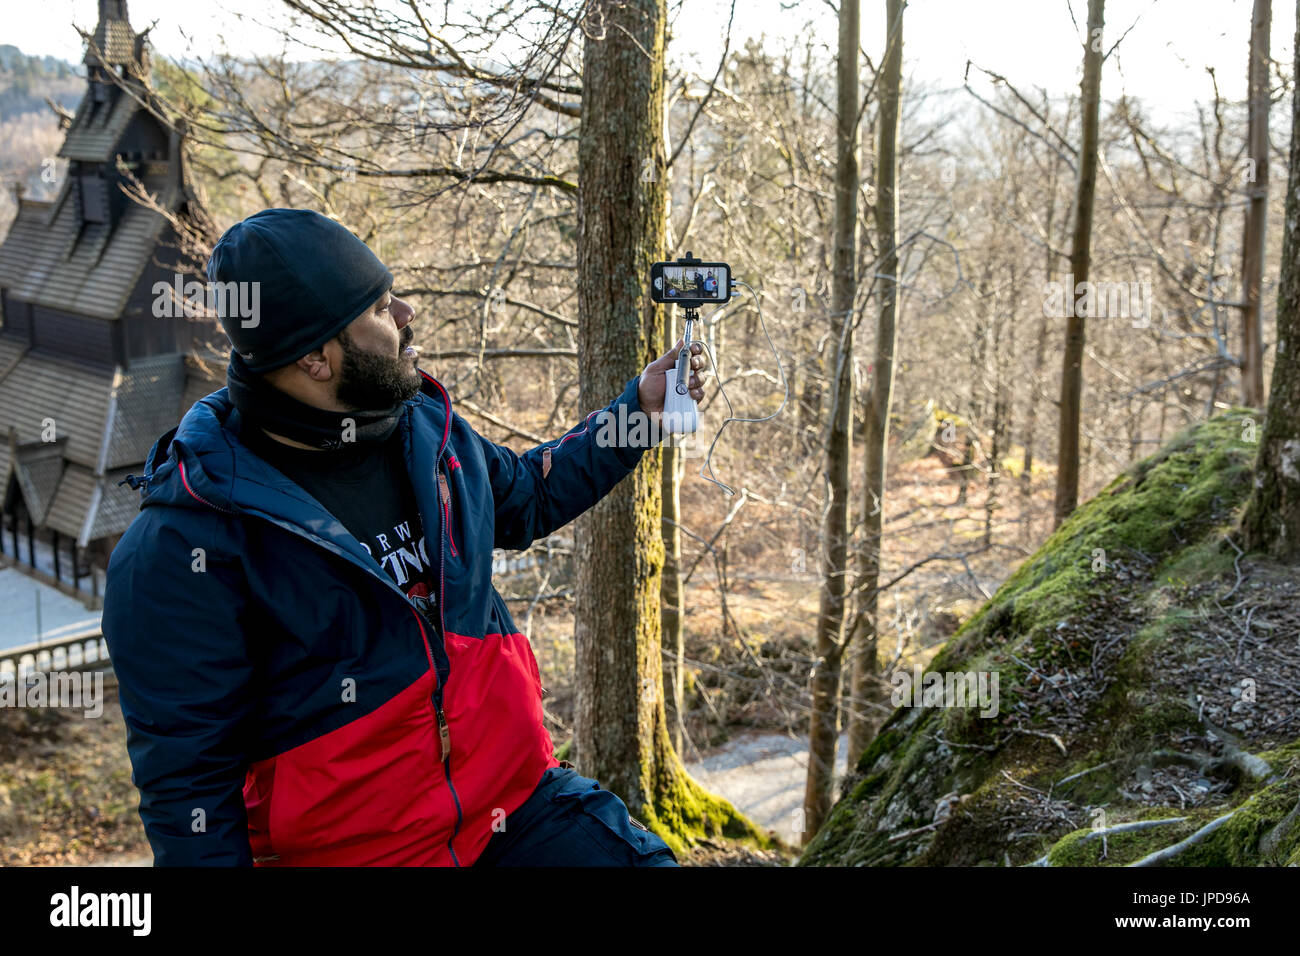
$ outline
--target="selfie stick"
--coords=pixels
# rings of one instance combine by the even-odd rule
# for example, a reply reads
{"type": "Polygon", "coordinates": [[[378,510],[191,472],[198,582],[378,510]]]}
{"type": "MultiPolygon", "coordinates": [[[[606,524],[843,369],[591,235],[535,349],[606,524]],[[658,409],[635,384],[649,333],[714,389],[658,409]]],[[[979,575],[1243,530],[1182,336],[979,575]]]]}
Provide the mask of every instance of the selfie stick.
{"type": "Polygon", "coordinates": [[[685,324],[683,347],[679,354],[676,366],[666,371],[666,386],[664,408],[661,424],[662,431],[667,434],[694,434],[698,428],[699,418],[697,404],[689,393],[689,383],[691,375],[690,363],[693,325],[699,318],[698,308],[686,308],[684,312],[685,324]]]}

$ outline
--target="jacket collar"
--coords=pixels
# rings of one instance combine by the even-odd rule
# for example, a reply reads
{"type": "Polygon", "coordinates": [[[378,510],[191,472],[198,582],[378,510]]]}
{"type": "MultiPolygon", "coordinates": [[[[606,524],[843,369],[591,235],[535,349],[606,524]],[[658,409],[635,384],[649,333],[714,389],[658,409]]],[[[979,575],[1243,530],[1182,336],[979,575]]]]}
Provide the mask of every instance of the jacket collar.
{"type": "MultiPolygon", "coordinates": [[[[197,401],[174,430],[157,439],[146,462],[141,507],[164,505],[213,510],[229,514],[246,514],[261,517],[313,540],[332,551],[341,552],[373,571],[379,566],[345,527],[306,491],[239,441],[240,416],[225,387],[197,401]]],[[[398,427],[402,437],[404,455],[427,537],[439,528],[435,477],[438,464],[448,440],[452,417],[451,400],[441,384],[422,372],[424,379],[419,393],[405,404],[398,427]]]]}

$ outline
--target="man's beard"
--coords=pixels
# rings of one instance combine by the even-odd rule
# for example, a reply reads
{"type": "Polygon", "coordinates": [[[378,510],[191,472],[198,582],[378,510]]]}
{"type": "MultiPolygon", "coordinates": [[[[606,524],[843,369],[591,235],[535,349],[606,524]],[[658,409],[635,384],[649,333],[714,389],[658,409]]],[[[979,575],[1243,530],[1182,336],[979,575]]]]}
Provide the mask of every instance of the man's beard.
{"type": "Polygon", "coordinates": [[[390,408],[414,397],[420,389],[421,376],[404,350],[413,340],[413,329],[408,325],[402,329],[402,337],[398,356],[392,357],[362,350],[356,347],[344,330],[339,335],[343,356],[340,381],[336,390],[336,400],[349,408],[371,410],[390,408]]]}

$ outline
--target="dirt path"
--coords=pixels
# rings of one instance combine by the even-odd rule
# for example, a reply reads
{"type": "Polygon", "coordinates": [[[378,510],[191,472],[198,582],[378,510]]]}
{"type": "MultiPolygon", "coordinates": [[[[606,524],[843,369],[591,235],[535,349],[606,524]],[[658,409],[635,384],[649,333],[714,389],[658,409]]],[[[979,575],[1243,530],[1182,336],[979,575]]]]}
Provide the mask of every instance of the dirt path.
{"type": "MultiPolygon", "coordinates": [[[[696,761],[686,765],[691,775],[707,789],[727,799],[759,825],[774,831],[785,842],[797,847],[800,841],[798,824],[804,796],[808,754],[807,740],[776,734],[753,734],[733,739],[696,761]]],[[[847,753],[847,735],[841,734],[835,766],[842,769],[847,753]]]]}

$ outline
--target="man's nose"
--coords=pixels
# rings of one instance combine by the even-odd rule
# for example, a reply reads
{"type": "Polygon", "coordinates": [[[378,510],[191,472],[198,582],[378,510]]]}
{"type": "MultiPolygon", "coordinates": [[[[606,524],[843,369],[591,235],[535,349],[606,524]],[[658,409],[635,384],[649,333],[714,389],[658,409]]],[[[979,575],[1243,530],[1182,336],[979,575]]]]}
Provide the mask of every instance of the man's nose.
{"type": "Polygon", "coordinates": [[[415,316],[415,310],[408,304],[404,301],[394,298],[390,312],[395,322],[397,329],[401,330],[413,320],[415,316]]]}

